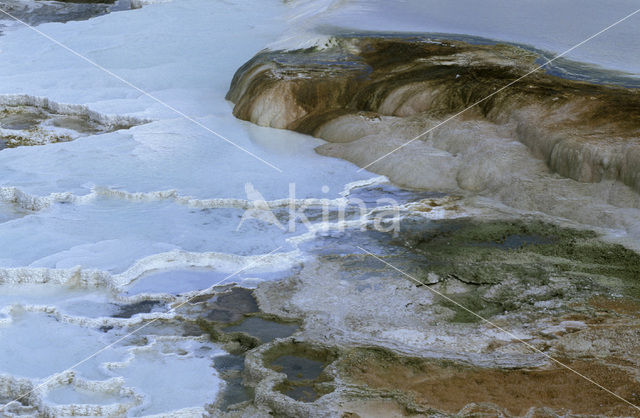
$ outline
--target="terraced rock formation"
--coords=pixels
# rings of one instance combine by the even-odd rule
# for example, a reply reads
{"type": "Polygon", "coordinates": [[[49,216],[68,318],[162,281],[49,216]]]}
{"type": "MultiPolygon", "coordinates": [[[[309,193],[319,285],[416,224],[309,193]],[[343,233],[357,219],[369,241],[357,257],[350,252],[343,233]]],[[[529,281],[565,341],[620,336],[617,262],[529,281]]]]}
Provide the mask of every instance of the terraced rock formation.
{"type": "MultiPolygon", "coordinates": [[[[503,89],[538,66],[539,55],[515,46],[490,44],[482,45],[420,37],[339,37],[326,49],[260,53],[237,71],[227,97],[234,102],[234,116],[260,125],[293,130],[322,138],[331,143],[317,148],[321,154],[345,158],[372,171],[387,175],[397,183],[415,187],[455,187],[476,192],[500,188],[506,177],[518,178],[523,168],[519,162],[523,152],[510,141],[517,140],[554,172],[577,181],[591,183],[614,180],[640,192],[640,92],[636,89],[562,79],[539,70],[503,89]],[[444,154],[437,171],[449,181],[436,181],[428,167],[438,163],[429,158],[434,148],[444,154]],[[435,129],[441,122],[456,114],[455,118],[435,129]],[[398,146],[402,148],[385,157],[398,146]],[[402,145],[414,139],[407,147],[402,145]]],[[[537,167],[529,169],[528,177],[542,170],[537,167]]]]}

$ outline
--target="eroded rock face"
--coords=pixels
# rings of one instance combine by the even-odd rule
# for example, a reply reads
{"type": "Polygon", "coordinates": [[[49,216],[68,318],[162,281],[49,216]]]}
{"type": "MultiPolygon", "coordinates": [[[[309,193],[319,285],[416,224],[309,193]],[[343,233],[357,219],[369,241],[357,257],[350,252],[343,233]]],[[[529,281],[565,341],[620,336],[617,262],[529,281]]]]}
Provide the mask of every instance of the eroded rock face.
{"type": "MultiPolygon", "coordinates": [[[[448,152],[444,177],[451,181],[435,185],[477,191],[495,188],[497,182],[490,178],[513,174],[513,144],[504,144],[505,139],[516,139],[555,172],[578,181],[592,183],[614,179],[640,192],[640,92],[635,89],[594,84],[563,79],[538,71],[504,89],[508,85],[537,67],[537,54],[512,46],[498,45],[474,45],[457,41],[432,41],[422,38],[356,37],[336,39],[334,46],[322,51],[262,52],[246,64],[235,75],[227,98],[235,103],[234,116],[262,125],[288,129],[320,137],[332,143],[318,148],[319,153],[344,158],[364,167],[417,136],[419,140],[367,168],[386,175],[398,183],[415,187],[433,186],[433,179],[419,166],[426,148],[433,147],[448,152]],[[476,144],[496,155],[495,162],[472,173],[451,169],[461,161],[452,161],[458,155],[468,159],[489,157],[470,150],[473,144],[461,142],[460,137],[480,137],[476,144]],[[441,127],[421,135],[459,112],[463,112],[441,127]],[[412,170],[403,170],[397,167],[401,161],[412,170]],[[506,163],[499,158],[512,152],[506,163]]],[[[425,166],[433,162],[424,159],[425,166]]]]}

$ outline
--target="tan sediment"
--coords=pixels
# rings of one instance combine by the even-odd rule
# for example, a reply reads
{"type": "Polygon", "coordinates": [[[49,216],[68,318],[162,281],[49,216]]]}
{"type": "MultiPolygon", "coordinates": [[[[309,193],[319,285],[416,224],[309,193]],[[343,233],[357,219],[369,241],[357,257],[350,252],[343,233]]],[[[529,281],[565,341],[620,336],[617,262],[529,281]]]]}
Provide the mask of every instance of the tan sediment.
{"type": "Polygon", "coordinates": [[[640,316],[640,302],[626,298],[608,298],[601,296],[596,296],[589,301],[590,305],[596,309],[607,312],[611,312],[622,315],[628,315],[638,319],[640,316]]]}
{"type": "MultiPolygon", "coordinates": [[[[449,413],[457,413],[470,404],[492,404],[498,407],[494,411],[502,409],[513,415],[523,416],[532,408],[552,409],[555,413],[598,414],[609,416],[634,416],[639,412],[567,369],[556,367],[547,369],[515,370],[485,369],[450,363],[403,357],[379,350],[356,350],[344,358],[341,367],[354,383],[366,385],[374,389],[405,392],[414,397],[415,402],[449,413]]],[[[639,402],[640,384],[632,375],[620,369],[603,364],[598,361],[568,360],[566,364],[575,370],[586,375],[635,404],[639,402]]]]}
{"type": "Polygon", "coordinates": [[[403,406],[394,400],[377,399],[373,400],[363,400],[347,402],[342,404],[344,411],[341,418],[358,418],[362,417],[375,418],[394,418],[412,416],[425,416],[421,414],[414,414],[407,412],[403,406]]]}

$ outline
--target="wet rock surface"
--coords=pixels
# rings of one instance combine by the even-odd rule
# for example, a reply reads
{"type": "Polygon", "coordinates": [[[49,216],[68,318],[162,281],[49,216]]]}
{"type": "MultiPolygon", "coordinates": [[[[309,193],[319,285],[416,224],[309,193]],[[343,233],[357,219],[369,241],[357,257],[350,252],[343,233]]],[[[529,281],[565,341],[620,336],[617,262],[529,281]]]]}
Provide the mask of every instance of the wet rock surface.
{"type": "Polygon", "coordinates": [[[250,290],[242,288],[234,288],[229,292],[216,297],[215,301],[207,306],[207,312],[204,318],[211,321],[231,323],[241,320],[246,314],[259,312],[258,306],[250,290]]]}
{"type": "Polygon", "coordinates": [[[143,313],[149,313],[157,309],[161,309],[162,305],[161,301],[149,300],[145,300],[143,301],[126,305],[122,305],[118,306],[118,312],[113,315],[113,317],[118,318],[130,318],[135,315],[143,313]]]}
{"type": "Polygon", "coordinates": [[[190,299],[189,305],[182,308],[182,315],[189,319],[187,323],[193,323],[214,342],[223,344],[224,349],[230,354],[216,357],[212,365],[225,382],[225,386],[216,400],[208,407],[213,415],[226,414],[230,416],[260,416],[268,413],[267,409],[259,407],[256,403],[255,385],[248,381],[245,357],[248,353],[273,344],[298,332],[299,328],[298,321],[265,314],[260,310],[252,289],[230,286],[210,294],[205,294],[190,299]]]}
{"type": "Polygon", "coordinates": [[[240,324],[223,328],[225,332],[242,332],[257,338],[264,343],[270,342],[277,338],[285,338],[291,336],[300,328],[294,324],[288,324],[272,321],[257,317],[249,317],[242,321],[240,324]]]}
{"type": "Polygon", "coordinates": [[[250,387],[244,386],[243,381],[242,374],[244,370],[244,356],[240,355],[230,355],[222,356],[216,358],[213,366],[221,375],[225,380],[226,385],[218,400],[215,405],[217,410],[226,411],[234,405],[250,402],[253,398],[253,392],[250,387]]]}

